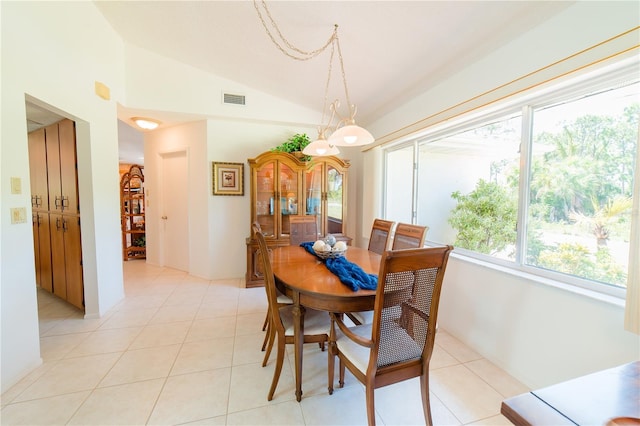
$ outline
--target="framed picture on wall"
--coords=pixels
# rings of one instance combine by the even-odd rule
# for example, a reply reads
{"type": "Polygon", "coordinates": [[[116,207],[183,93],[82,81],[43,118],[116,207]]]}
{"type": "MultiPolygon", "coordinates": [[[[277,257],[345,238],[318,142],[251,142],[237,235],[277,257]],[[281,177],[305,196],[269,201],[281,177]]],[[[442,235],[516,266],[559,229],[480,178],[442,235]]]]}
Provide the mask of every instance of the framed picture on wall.
{"type": "Polygon", "coordinates": [[[213,195],[244,195],[244,163],[212,162],[213,170],[212,169],[213,183],[213,195]]]}

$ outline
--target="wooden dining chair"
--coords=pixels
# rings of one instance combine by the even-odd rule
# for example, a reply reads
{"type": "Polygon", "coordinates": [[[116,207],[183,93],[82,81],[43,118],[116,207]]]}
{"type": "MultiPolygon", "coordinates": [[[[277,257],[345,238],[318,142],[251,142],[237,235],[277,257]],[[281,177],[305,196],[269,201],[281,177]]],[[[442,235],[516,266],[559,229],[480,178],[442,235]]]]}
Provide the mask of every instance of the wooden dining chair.
{"type": "Polygon", "coordinates": [[[412,248],[423,248],[426,235],[429,228],[427,226],[407,224],[405,223],[399,223],[396,227],[395,234],[393,238],[392,250],[412,248]]]}
{"type": "MultiPolygon", "coordinates": [[[[269,313],[269,308],[267,308],[267,314],[266,312],[264,323],[263,321],[262,331],[265,331],[265,335],[261,349],[264,352],[269,341],[270,332],[269,327],[270,316],[269,313]]],[[[278,291],[277,294],[277,302],[278,306],[290,305],[293,303],[292,299],[278,291]]],[[[252,235],[256,236],[256,233],[263,235],[260,224],[256,221],[252,223],[252,235]]],[[[263,367],[267,362],[269,357],[269,353],[266,353],[263,362],[263,367]]],[[[270,255],[271,252],[268,248],[267,251],[270,255]]],[[[261,257],[262,253],[261,251],[260,255],[261,257]]]]}
{"type": "Polygon", "coordinates": [[[290,229],[290,245],[298,245],[303,242],[314,242],[318,239],[317,224],[317,217],[314,215],[289,215],[290,229]]]}
{"type": "MultiPolygon", "coordinates": [[[[379,219],[375,219],[371,231],[369,242],[368,250],[379,254],[383,254],[388,249],[393,227],[396,222],[379,219]]],[[[364,311],[362,312],[350,312],[346,314],[351,320],[356,325],[371,323],[373,316],[373,311],[364,311]]]]}
{"type": "Polygon", "coordinates": [[[369,241],[368,250],[380,254],[387,250],[393,226],[394,226],[395,222],[381,219],[375,219],[372,227],[369,241]]]}
{"type": "Polygon", "coordinates": [[[331,314],[332,321],[329,342],[328,373],[329,394],[333,393],[335,356],[339,357],[339,387],[344,385],[345,367],[365,385],[367,417],[369,425],[375,425],[374,389],[419,376],[426,425],[432,425],[429,397],[429,363],[433,351],[440,294],[449,254],[453,247],[447,247],[410,249],[385,252],[382,257],[376,293],[373,323],[351,327],[346,326],[339,314],[331,314]]]}
{"type": "MultiPolygon", "coordinates": [[[[265,237],[260,233],[256,233],[255,237],[258,242],[264,274],[265,288],[269,304],[268,313],[270,317],[268,328],[270,337],[263,366],[265,366],[274,343],[277,343],[277,354],[274,374],[267,400],[272,400],[278,383],[284,360],[285,350],[285,344],[294,344],[293,305],[279,305],[277,299],[277,290],[269,256],[267,247],[265,237]]],[[[303,343],[318,343],[322,351],[328,339],[328,334],[330,326],[330,318],[326,312],[309,309],[305,309],[304,318],[304,330],[303,343]]]]}

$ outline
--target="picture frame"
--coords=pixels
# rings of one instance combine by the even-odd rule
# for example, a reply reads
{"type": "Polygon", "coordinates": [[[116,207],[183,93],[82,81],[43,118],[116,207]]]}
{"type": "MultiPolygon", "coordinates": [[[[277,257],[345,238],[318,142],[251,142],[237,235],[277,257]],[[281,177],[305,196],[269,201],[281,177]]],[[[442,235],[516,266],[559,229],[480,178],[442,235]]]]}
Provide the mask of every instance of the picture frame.
{"type": "Polygon", "coordinates": [[[212,162],[213,191],[213,195],[219,195],[244,196],[244,163],[216,162],[212,162]]]}

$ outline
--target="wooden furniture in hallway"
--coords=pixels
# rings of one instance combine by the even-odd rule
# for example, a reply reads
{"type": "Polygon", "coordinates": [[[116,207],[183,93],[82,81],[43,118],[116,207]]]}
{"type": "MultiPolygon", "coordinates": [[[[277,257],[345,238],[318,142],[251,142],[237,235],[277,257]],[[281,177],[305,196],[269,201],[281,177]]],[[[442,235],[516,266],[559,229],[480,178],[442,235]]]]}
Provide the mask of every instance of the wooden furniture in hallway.
{"type": "Polygon", "coordinates": [[[146,241],[145,218],[145,196],[143,166],[137,165],[132,165],[127,172],[122,175],[120,183],[121,211],[121,220],[123,260],[146,258],[146,241]]]}

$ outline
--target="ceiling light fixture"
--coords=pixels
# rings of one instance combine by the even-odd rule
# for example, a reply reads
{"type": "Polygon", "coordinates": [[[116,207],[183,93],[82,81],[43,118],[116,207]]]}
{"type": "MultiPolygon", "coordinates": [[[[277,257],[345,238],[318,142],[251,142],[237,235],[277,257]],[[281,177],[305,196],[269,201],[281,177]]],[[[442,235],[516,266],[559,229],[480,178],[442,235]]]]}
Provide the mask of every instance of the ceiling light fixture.
{"type": "Polygon", "coordinates": [[[132,121],[139,127],[142,129],[147,130],[153,130],[157,128],[159,126],[160,122],[149,118],[139,117],[131,117],[132,121]]]}
{"type": "Polygon", "coordinates": [[[261,1],[262,6],[279,39],[278,41],[268,27],[258,5],[257,0],[253,0],[254,5],[262,24],[270,39],[283,54],[295,60],[304,61],[314,58],[331,46],[331,53],[329,59],[328,73],[324,95],[324,100],[321,124],[318,128],[318,139],[309,144],[302,152],[307,155],[318,156],[336,155],[340,152],[335,146],[360,146],[370,144],[375,140],[371,133],[356,124],[355,117],[357,110],[356,106],[352,104],[349,96],[343,59],[338,36],[338,25],[335,25],[333,33],[322,47],[312,51],[304,51],[294,46],[283,36],[268,10],[265,0],[261,1]],[[329,85],[331,78],[334,55],[337,49],[345,96],[349,115],[343,119],[337,111],[340,104],[337,98],[330,106],[331,114],[326,124],[324,122],[326,115],[329,85]],[[334,117],[338,118],[337,124],[332,128],[334,117]]]}

